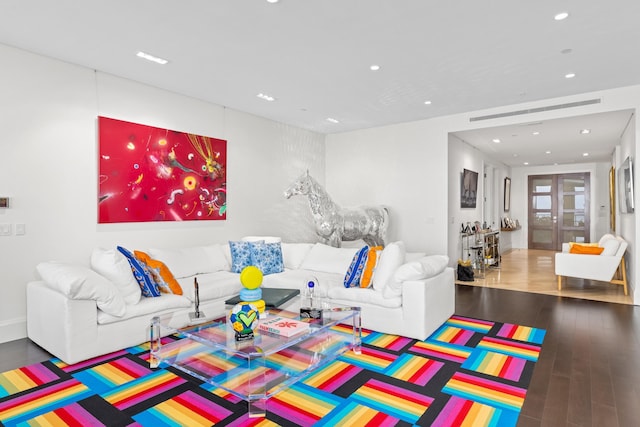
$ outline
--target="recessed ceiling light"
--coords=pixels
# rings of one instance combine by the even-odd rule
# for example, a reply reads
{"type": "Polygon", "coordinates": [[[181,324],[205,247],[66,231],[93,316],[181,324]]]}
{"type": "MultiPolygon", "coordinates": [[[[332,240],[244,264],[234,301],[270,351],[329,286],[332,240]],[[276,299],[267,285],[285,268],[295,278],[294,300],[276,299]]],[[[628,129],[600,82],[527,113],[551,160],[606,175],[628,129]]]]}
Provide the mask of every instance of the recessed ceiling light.
{"type": "Polygon", "coordinates": [[[336,123],[334,124],[341,123],[338,120],[330,117],[326,119],[328,121],[332,123],[336,123]]]}
{"type": "Polygon", "coordinates": [[[258,93],[260,94],[255,95],[259,98],[270,102],[275,101],[275,98],[269,95],[262,93],[258,93]]]}
{"type": "Polygon", "coordinates": [[[380,70],[381,67],[378,65],[374,64],[370,66],[370,70],[372,71],[376,71],[380,70]]]}
{"type": "Polygon", "coordinates": [[[513,154],[513,156],[514,158],[518,157],[518,154],[513,154]]]}
{"type": "Polygon", "coordinates": [[[145,59],[149,61],[157,63],[163,65],[167,64],[169,61],[163,58],[157,57],[141,51],[138,51],[136,55],[137,57],[145,59]]]}
{"type": "Polygon", "coordinates": [[[561,21],[567,18],[568,18],[569,14],[568,12],[562,12],[555,15],[554,18],[557,21],[561,21]]]}
{"type": "Polygon", "coordinates": [[[572,53],[572,49],[571,48],[568,48],[561,50],[560,54],[568,54],[572,53]]]}
{"type": "Polygon", "coordinates": [[[549,150],[545,151],[545,154],[551,154],[551,152],[552,151],[549,150]]]}
{"type": "Polygon", "coordinates": [[[273,3],[271,4],[277,3],[280,1],[278,0],[267,0],[268,3],[273,3]]]}
{"type": "Polygon", "coordinates": [[[566,79],[571,79],[575,77],[577,75],[574,73],[568,73],[564,75],[566,79]]]}
{"type": "Polygon", "coordinates": [[[532,135],[538,135],[541,133],[539,131],[536,131],[532,132],[532,135]]]}
{"type": "Polygon", "coordinates": [[[592,131],[589,129],[581,129],[580,132],[580,134],[588,134],[592,131]]]}
{"type": "Polygon", "coordinates": [[[588,154],[590,153],[587,152],[583,153],[584,158],[585,157],[588,157],[590,155],[588,154]]]}
{"type": "Polygon", "coordinates": [[[432,103],[432,101],[428,100],[423,102],[425,103],[423,104],[427,105],[431,105],[432,103]]]}
{"type": "Polygon", "coordinates": [[[500,143],[501,141],[500,139],[496,138],[495,138],[491,140],[493,141],[492,142],[496,143],[500,143]]]}
{"type": "Polygon", "coordinates": [[[523,165],[529,165],[529,162],[524,162],[523,165]]]}

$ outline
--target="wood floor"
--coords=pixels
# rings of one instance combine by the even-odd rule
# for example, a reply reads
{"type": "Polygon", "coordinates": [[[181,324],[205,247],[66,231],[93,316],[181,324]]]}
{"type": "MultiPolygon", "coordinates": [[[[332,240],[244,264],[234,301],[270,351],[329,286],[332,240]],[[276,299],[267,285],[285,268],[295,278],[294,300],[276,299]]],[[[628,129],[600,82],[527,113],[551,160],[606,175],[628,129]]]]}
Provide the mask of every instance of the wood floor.
{"type": "Polygon", "coordinates": [[[555,251],[516,249],[502,254],[502,262],[499,269],[488,268],[484,278],[478,278],[473,282],[456,282],[462,284],[493,288],[513,290],[557,296],[563,296],[624,304],[633,304],[632,295],[625,296],[622,286],[608,283],[574,278],[564,278],[562,291],[557,290],[557,277],[554,272],[555,251]]]}
{"type": "MultiPolygon", "coordinates": [[[[586,299],[571,298],[561,297],[539,293],[516,292],[484,286],[460,284],[456,286],[456,314],[489,320],[519,324],[545,329],[547,332],[518,423],[520,427],[543,426],[590,426],[623,427],[640,426],[640,307],[627,304],[608,303],[586,299]]],[[[26,339],[0,344],[0,372],[47,360],[51,356],[26,339]]],[[[504,279],[508,270],[505,258],[500,275],[504,279]]]]}

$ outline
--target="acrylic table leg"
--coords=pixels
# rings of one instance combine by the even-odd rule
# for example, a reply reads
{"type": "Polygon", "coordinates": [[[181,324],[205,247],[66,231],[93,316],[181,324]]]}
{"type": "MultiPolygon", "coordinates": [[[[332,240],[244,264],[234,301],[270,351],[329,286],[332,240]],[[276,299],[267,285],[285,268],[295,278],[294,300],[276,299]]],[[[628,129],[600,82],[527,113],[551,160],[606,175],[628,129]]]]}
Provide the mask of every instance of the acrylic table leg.
{"type": "Polygon", "coordinates": [[[159,365],[159,353],[161,346],[160,319],[156,316],[152,318],[150,326],[150,351],[149,362],[150,368],[157,368],[159,365]]]}
{"type": "Polygon", "coordinates": [[[266,415],[266,403],[267,399],[266,398],[262,398],[254,400],[248,400],[248,414],[249,418],[264,418],[266,415]]]}
{"type": "Polygon", "coordinates": [[[354,313],[353,322],[353,351],[357,354],[361,354],[361,312],[359,307],[355,308],[357,313],[354,313]]]}
{"type": "Polygon", "coordinates": [[[248,357],[247,363],[248,371],[250,374],[248,381],[249,382],[248,387],[249,392],[248,397],[248,416],[251,418],[266,417],[266,403],[267,399],[266,392],[266,358],[261,354],[253,354],[248,357]]]}

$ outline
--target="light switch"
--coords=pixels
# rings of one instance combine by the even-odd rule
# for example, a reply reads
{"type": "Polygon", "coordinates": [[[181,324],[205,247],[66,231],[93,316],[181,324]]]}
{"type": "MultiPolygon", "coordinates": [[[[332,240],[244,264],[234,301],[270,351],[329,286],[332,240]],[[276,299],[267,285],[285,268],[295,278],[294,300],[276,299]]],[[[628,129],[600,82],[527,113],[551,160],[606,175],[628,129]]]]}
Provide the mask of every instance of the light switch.
{"type": "Polygon", "coordinates": [[[25,224],[21,223],[17,223],[16,225],[15,223],[15,234],[18,235],[24,235],[26,231],[25,228],[25,224]]]}
{"type": "Polygon", "coordinates": [[[12,233],[12,226],[13,225],[4,223],[5,224],[0,224],[0,236],[10,236],[12,233]]]}

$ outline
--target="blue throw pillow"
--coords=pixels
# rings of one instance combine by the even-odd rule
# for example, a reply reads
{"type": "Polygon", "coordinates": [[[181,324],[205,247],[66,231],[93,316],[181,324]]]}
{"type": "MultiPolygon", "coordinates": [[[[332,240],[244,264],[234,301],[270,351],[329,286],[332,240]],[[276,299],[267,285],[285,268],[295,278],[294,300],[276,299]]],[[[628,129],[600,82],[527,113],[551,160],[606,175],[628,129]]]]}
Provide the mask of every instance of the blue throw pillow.
{"type": "Polygon", "coordinates": [[[141,289],[143,297],[158,297],[161,295],[157,283],[155,282],[151,273],[145,264],[141,262],[128,250],[120,246],[117,246],[117,250],[123,254],[127,259],[131,267],[133,274],[141,289]]]}
{"type": "MultiPolygon", "coordinates": [[[[231,271],[235,273],[241,273],[244,268],[252,264],[251,257],[251,243],[259,243],[257,242],[229,241],[229,243],[232,261],[231,271]]],[[[264,243],[264,240],[259,242],[264,243]]]]}
{"type": "Polygon", "coordinates": [[[259,268],[264,275],[283,272],[284,270],[283,256],[280,242],[269,243],[261,242],[250,242],[251,248],[251,264],[259,268]]]}
{"type": "Polygon", "coordinates": [[[364,270],[366,264],[369,247],[365,246],[357,251],[354,256],[345,276],[344,281],[344,286],[347,288],[360,286],[360,279],[364,270]]]}

